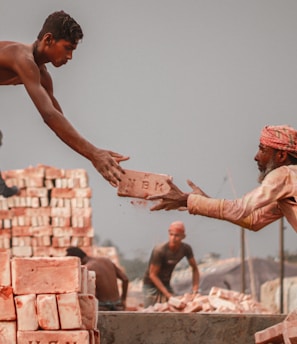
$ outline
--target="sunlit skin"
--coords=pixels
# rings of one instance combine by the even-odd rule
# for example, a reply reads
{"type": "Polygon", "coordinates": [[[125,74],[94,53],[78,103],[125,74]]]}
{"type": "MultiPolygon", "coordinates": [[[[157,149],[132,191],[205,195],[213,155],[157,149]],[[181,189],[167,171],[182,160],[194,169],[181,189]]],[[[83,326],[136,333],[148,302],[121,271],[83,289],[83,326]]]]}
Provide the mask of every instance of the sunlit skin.
{"type": "Polygon", "coordinates": [[[44,52],[38,50],[38,41],[34,46],[35,50],[33,52],[35,58],[35,62],[39,65],[50,62],[56,67],[59,67],[65,64],[72,59],[73,52],[77,47],[78,41],[75,45],[63,39],[57,41],[51,37],[49,33],[47,40],[48,44],[44,52]]]}
{"type": "Polygon", "coordinates": [[[99,301],[99,310],[122,310],[126,309],[126,301],[128,290],[129,280],[125,273],[107,257],[102,256],[98,257],[93,257],[86,255],[86,253],[78,247],[68,247],[66,250],[66,256],[72,256],[79,257],[82,264],[86,266],[89,271],[94,271],[96,275],[96,297],[99,301]],[[104,302],[108,303],[104,306],[104,302]]]}
{"type": "Polygon", "coordinates": [[[130,158],[109,150],[99,148],[95,146],[79,134],[76,130],[64,116],[60,105],[54,95],[53,82],[51,77],[46,67],[47,62],[56,67],[60,67],[66,64],[73,56],[73,52],[77,49],[78,41],[73,43],[64,39],[55,40],[51,32],[46,32],[32,44],[27,44],[9,41],[0,41],[0,85],[18,85],[23,84],[26,90],[41,116],[43,120],[56,135],[66,144],[75,151],[89,160],[100,174],[113,186],[117,186],[124,171],[119,164],[122,161],[128,160],[130,158]]]}

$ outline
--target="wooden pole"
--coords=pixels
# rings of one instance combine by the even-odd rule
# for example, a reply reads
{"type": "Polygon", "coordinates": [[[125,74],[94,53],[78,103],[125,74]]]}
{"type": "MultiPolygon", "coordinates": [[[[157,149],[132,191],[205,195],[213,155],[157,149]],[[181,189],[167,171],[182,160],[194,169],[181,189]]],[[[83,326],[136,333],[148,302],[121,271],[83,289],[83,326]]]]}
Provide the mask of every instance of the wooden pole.
{"type": "Polygon", "coordinates": [[[282,217],[280,220],[280,225],[279,229],[280,235],[279,246],[279,250],[280,270],[280,313],[282,314],[284,310],[283,304],[284,302],[283,303],[284,296],[283,298],[284,288],[284,221],[282,217]]]}
{"type": "Polygon", "coordinates": [[[241,289],[242,293],[245,293],[246,289],[246,282],[245,277],[246,273],[245,272],[245,232],[244,228],[241,228],[241,289]]]}
{"type": "MultiPolygon", "coordinates": [[[[242,293],[245,293],[246,287],[245,274],[245,232],[244,228],[241,228],[241,239],[240,237],[241,245],[241,287],[242,293]]],[[[236,199],[236,192],[231,175],[230,171],[228,171],[228,178],[230,182],[233,194],[236,199]]]]}

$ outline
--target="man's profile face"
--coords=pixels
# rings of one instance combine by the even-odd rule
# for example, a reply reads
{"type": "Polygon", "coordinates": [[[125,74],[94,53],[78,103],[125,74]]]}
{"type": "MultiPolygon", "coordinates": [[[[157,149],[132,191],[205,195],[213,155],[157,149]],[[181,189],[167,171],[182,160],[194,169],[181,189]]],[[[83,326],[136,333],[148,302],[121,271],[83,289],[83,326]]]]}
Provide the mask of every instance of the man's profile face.
{"type": "Polygon", "coordinates": [[[274,149],[270,147],[264,145],[260,143],[257,154],[256,154],[255,158],[254,158],[257,163],[259,171],[260,171],[259,175],[258,180],[261,183],[267,174],[279,166],[276,162],[275,158],[277,150],[274,149]]]}
{"type": "Polygon", "coordinates": [[[70,60],[72,59],[73,52],[76,48],[78,44],[73,44],[67,40],[61,39],[57,41],[57,40],[52,39],[50,45],[47,50],[47,54],[50,61],[55,67],[59,67],[65,64],[70,60]]]}

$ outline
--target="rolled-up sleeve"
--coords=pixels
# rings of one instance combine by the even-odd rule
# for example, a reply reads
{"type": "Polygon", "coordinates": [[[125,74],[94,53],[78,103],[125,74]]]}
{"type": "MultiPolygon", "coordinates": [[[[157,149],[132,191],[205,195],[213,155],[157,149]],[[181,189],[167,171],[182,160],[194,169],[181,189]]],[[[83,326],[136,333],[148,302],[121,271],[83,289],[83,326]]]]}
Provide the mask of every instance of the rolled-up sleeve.
{"type": "MultiPolygon", "coordinates": [[[[281,204],[286,198],[296,194],[295,185],[293,186],[291,172],[286,165],[271,172],[265,179],[260,186],[245,195],[241,198],[233,200],[219,199],[210,198],[196,194],[190,194],[188,198],[187,207],[190,214],[207,216],[213,218],[226,220],[233,223],[252,230],[256,231],[262,228],[280,218],[284,215],[282,209],[287,207],[287,203],[281,204]]],[[[296,180],[296,174],[292,175],[296,180]]]]}

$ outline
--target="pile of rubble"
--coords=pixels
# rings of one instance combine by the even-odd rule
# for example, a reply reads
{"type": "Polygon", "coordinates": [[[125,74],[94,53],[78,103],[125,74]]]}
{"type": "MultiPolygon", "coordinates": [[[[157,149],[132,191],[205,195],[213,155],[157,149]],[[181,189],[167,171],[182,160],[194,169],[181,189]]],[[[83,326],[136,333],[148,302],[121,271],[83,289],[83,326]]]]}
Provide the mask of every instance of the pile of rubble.
{"type": "Polygon", "coordinates": [[[17,257],[10,259],[8,250],[0,250],[0,257],[0,344],[43,343],[65,343],[88,344],[99,344],[101,340],[97,329],[98,301],[95,296],[95,275],[93,271],[88,271],[86,267],[81,265],[79,257],[58,257],[54,258],[46,257],[34,257],[26,258],[17,257]]]}
{"type": "Polygon", "coordinates": [[[297,344],[297,309],[288,314],[284,321],[282,322],[255,333],[255,344],[271,344],[269,343],[278,344],[297,344]]]}
{"type": "Polygon", "coordinates": [[[179,312],[183,313],[200,312],[225,313],[242,313],[265,314],[271,314],[271,311],[270,311],[258,302],[252,299],[251,295],[247,295],[239,292],[224,289],[216,287],[212,287],[208,295],[194,294],[184,294],[183,296],[175,297],[171,297],[166,303],[156,303],[155,305],[142,309],[141,312],[179,312]]]}

